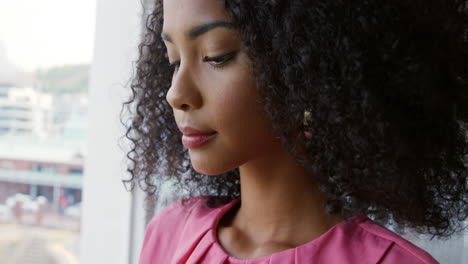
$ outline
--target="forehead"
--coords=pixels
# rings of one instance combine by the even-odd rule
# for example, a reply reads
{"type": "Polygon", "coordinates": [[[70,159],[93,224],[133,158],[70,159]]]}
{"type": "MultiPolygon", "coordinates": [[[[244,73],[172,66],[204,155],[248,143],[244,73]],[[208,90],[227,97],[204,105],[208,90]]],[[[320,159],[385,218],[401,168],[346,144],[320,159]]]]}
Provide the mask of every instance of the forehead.
{"type": "Polygon", "coordinates": [[[226,21],[230,21],[227,11],[225,9],[221,0],[164,0],[163,3],[164,20],[163,31],[170,33],[182,31],[195,26],[216,20],[226,21]]]}

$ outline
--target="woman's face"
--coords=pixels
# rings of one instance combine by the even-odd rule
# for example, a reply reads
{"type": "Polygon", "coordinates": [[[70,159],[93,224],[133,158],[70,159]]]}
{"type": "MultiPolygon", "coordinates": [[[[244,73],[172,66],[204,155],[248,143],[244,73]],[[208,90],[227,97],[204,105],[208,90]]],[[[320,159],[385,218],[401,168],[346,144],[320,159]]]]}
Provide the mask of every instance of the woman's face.
{"type": "Polygon", "coordinates": [[[276,151],[280,145],[279,141],[272,133],[271,123],[264,113],[261,101],[257,93],[255,80],[250,68],[250,61],[243,49],[239,34],[233,27],[226,11],[219,0],[164,0],[164,21],[162,37],[167,48],[169,63],[175,65],[172,83],[166,97],[174,112],[175,119],[179,127],[189,127],[206,132],[216,132],[210,137],[197,137],[186,135],[182,137],[185,146],[189,149],[190,159],[195,170],[201,173],[210,175],[223,173],[238,167],[249,161],[259,159],[276,151]],[[208,138],[210,139],[203,144],[196,144],[208,138]]]}

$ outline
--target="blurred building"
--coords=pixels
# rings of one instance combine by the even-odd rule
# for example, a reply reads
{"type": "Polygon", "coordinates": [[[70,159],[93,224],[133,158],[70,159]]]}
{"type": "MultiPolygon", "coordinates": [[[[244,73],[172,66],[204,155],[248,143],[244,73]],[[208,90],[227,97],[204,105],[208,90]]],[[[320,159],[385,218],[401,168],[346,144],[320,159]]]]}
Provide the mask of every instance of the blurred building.
{"type": "Polygon", "coordinates": [[[0,39],[0,80],[4,80],[6,79],[10,80],[15,79],[15,77],[22,74],[22,70],[17,66],[13,63],[11,61],[8,57],[8,53],[4,43],[0,39]]]}
{"type": "Polygon", "coordinates": [[[49,94],[41,93],[30,87],[19,88],[11,86],[7,84],[0,84],[0,134],[34,135],[43,138],[50,132],[51,128],[52,102],[53,97],[49,94]]]}
{"type": "Polygon", "coordinates": [[[54,137],[62,137],[66,140],[71,140],[78,141],[86,139],[88,102],[88,94],[54,94],[52,102],[52,110],[50,124],[49,136],[54,137]]]}
{"type": "Polygon", "coordinates": [[[54,94],[42,92],[32,87],[14,87],[5,83],[0,83],[0,135],[10,134],[13,135],[24,135],[33,136],[41,139],[52,138],[62,138],[72,136],[76,140],[86,140],[88,99],[87,95],[83,93],[75,94],[54,94]]]}
{"type": "Polygon", "coordinates": [[[67,197],[71,205],[81,202],[83,167],[83,160],[85,153],[84,145],[55,140],[38,140],[32,137],[24,135],[5,135],[0,137],[0,203],[4,203],[8,197],[18,193],[28,194],[33,199],[39,196],[45,196],[47,200],[53,204],[54,208],[58,208],[59,197],[62,193],[67,197]]]}

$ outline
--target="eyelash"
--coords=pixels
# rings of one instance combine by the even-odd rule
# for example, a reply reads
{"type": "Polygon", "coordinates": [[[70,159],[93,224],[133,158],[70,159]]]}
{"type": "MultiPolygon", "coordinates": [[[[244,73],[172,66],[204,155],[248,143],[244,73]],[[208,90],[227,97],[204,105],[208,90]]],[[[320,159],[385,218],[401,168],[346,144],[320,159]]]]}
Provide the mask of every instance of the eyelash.
{"type": "MultiPolygon", "coordinates": [[[[216,57],[210,57],[206,56],[203,58],[203,62],[214,62],[220,60],[222,61],[220,62],[216,62],[214,65],[211,63],[208,64],[217,70],[221,69],[231,60],[236,56],[236,52],[232,52],[225,55],[216,57]]],[[[176,61],[174,62],[169,64],[172,68],[174,72],[178,69],[180,65],[180,61],[176,61]]]]}

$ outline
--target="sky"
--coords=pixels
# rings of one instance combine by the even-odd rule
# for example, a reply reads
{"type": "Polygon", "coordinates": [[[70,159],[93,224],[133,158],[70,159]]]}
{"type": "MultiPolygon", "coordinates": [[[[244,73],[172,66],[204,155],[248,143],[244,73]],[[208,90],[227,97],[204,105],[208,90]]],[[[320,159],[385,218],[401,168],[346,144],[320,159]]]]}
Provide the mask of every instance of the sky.
{"type": "Polygon", "coordinates": [[[93,56],[95,26],[96,0],[0,0],[0,47],[3,46],[6,51],[7,60],[24,71],[32,71],[68,64],[90,63],[93,56]]]}

